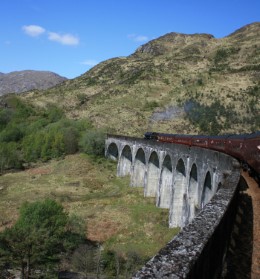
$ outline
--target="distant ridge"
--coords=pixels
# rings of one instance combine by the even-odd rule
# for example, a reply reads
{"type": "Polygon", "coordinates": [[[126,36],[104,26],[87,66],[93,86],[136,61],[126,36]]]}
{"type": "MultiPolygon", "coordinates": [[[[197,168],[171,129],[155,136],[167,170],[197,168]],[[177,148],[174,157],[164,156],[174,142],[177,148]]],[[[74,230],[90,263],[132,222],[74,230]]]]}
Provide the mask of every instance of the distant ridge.
{"type": "Polygon", "coordinates": [[[260,22],[255,22],[248,24],[236,30],[226,37],[230,37],[233,36],[242,35],[247,36],[248,33],[254,32],[259,34],[260,22]]]}
{"type": "Polygon", "coordinates": [[[145,131],[158,131],[167,133],[206,134],[246,133],[260,130],[260,22],[255,22],[247,25],[222,38],[216,38],[212,35],[203,33],[187,34],[172,32],[159,37],[144,44],[127,57],[117,57],[109,59],[98,64],[77,78],[71,79],[58,86],[41,92],[36,90],[19,96],[27,101],[40,106],[52,103],[60,107],[68,117],[75,119],[87,119],[91,121],[93,126],[105,128],[112,133],[136,136],[142,136],[145,131]]]}
{"type": "Polygon", "coordinates": [[[24,71],[16,71],[5,74],[0,72],[0,96],[10,93],[20,93],[35,89],[41,90],[50,88],[61,83],[68,79],[57,74],[49,71],[40,71],[26,70],[24,71]]]}

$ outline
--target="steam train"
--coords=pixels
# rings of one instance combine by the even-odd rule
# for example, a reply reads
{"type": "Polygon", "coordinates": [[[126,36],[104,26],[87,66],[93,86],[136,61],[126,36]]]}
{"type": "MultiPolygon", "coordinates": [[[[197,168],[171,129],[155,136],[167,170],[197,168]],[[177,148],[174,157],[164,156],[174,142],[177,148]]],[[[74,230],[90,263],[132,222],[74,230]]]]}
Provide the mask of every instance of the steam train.
{"type": "Polygon", "coordinates": [[[260,186],[260,131],[250,134],[246,134],[236,135],[232,134],[216,136],[196,135],[167,134],[152,132],[146,132],[144,136],[145,139],[154,140],[161,142],[163,142],[193,146],[210,149],[225,153],[239,160],[240,163],[244,170],[247,170],[251,176],[252,176],[257,180],[260,186]]]}

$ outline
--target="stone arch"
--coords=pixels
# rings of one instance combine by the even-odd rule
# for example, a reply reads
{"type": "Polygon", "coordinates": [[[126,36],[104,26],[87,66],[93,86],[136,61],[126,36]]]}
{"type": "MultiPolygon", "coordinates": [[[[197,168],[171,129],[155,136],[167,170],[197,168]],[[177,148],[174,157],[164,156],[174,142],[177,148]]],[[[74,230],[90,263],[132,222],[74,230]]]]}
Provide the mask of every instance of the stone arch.
{"type": "Polygon", "coordinates": [[[191,169],[189,177],[188,190],[188,212],[187,221],[190,222],[197,214],[200,208],[199,203],[199,195],[198,190],[199,192],[198,176],[198,172],[196,164],[193,164],[191,169]]]}
{"type": "Polygon", "coordinates": [[[132,186],[144,187],[144,182],[146,166],[145,153],[143,149],[141,148],[139,148],[136,153],[135,159],[134,161],[134,165],[132,181],[132,186]]]}
{"type": "Polygon", "coordinates": [[[147,181],[144,193],[145,196],[154,197],[156,197],[156,195],[158,188],[159,179],[160,173],[159,158],[157,152],[153,151],[150,156],[148,161],[147,176],[147,181]]]}
{"type": "Polygon", "coordinates": [[[107,156],[110,160],[111,159],[115,161],[118,160],[118,154],[119,154],[117,145],[114,142],[110,144],[107,149],[107,156]]]}
{"type": "Polygon", "coordinates": [[[173,200],[171,209],[170,214],[171,221],[170,222],[172,227],[183,227],[185,224],[188,213],[188,200],[186,190],[187,185],[186,184],[186,172],[185,165],[183,159],[179,159],[176,168],[175,172],[176,171],[173,188],[173,200]]]}
{"type": "Polygon", "coordinates": [[[163,208],[169,208],[170,206],[171,197],[172,185],[172,179],[173,175],[172,170],[172,164],[171,157],[168,155],[166,155],[163,162],[160,175],[159,184],[159,191],[158,195],[157,206],[163,208]]]}
{"type": "Polygon", "coordinates": [[[118,176],[124,176],[129,175],[131,174],[132,160],[132,153],[131,149],[129,145],[125,145],[121,153],[121,154],[118,166],[118,176]]]}
{"type": "Polygon", "coordinates": [[[210,172],[208,171],[205,178],[204,183],[202,194],[201,201],[201,208],[203,208],[211,199],[213,194],[212,187],[212,181],[210,172]]]}

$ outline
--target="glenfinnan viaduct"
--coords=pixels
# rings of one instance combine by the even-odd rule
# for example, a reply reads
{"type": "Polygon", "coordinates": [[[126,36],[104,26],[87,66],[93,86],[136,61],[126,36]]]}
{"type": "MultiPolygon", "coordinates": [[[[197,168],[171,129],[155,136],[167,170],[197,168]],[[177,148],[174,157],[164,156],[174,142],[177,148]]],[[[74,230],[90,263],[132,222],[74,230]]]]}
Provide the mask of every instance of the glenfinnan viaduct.
{"type": "Polygon", "coordinates": [[[238,163],[234,158],[216,151],[176,144],[163,143],[150,140],[120,136],[108,135],[106,141],[106,157],[118,161],[117,170],[117,176],[123,176],[130,175],[130,186],[143,187],[145,197],[156,197],[156,206],[169,209],[169,227],[182,227],[181,232],[137,273],[133,278],[217,278],[221,272],[223,261],[231,233],[236,210],[236,191],[240,176],[238,163]]]}

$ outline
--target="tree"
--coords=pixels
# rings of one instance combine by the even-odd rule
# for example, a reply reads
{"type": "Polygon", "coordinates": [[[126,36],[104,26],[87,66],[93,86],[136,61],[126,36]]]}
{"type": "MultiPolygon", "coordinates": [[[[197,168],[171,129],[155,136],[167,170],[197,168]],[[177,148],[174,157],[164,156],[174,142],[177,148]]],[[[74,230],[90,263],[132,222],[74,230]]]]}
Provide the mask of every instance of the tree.
{"type": "Polygon", "coordinates": [[[4,142],[0,144],[0,173],[4,172],[2,171],[9,168],[21,168],[22,163],[19,152],[17,149],[17,143],[13,142],[6,143],[4,142]]]}
{"type": "Polygon", "coordinates": [[[3,109],[1,109],[0,112],[0,130],[4,129],[9,122],[11,121],[13,113],[11,110],[3,109]]]}
{"type": "Polygon", "coordinates": [[[137,252],[133,251],[128,251],[127,253],[127,257],[125,269],[125,278],[130,278],[132,277],[132,273],[136,270],[143,264],[142,260],[140,256],[137,252]]]}
{"type": "Polygon", "coordinates": [[[100,262],[100,247],[96,246],[92,243],[87,243],[80,245],[74,252],[72,256],[72,263],[75,269],[76,270],[82,273],[87,278],[90,274],[94,275],[95,273],[98,278],[98,273],[100,262]]]}
{"type": "Polygon", "coordinates": [[[77,152],[78,150],[78,145],[79,131],[75,128],[77,127],[70,126],[72,127],[68,127],[63,130],[64,144],[64,149],[66,154],[72,154],[77,152]]]}
{"type": "Polygon", "coordinates": [[[4,258],[6,263],[10,263],[15,267],[20,266],[22,279],[28,279],[32,273],[32,268],[36,267],[40,269],[44,267],[45,273],[59,262],[61,252],[65,252],[66,248],[64,244],[70,240],[75,241],[73,245],[70,242],[70,248],[74,247],[78,244],[74,237],[71,237],[67,230],[68,216],[64,211],[62,206],[53,200],[47,199],[46,200],[23,204],[20,210],[20,215],[18,220],[13,227],[5,229],[5,231],[0,234],[0,258],[4,258]]]}
{"type": "Polygon", "coordinates": [[[82,150],[86,153],[91,155],[100,156],[104,155],[105,147],[105,134],[103,131],[99,130],[89,130],[83,135],[80,141],[80,145],[82,150]]]}

